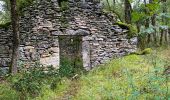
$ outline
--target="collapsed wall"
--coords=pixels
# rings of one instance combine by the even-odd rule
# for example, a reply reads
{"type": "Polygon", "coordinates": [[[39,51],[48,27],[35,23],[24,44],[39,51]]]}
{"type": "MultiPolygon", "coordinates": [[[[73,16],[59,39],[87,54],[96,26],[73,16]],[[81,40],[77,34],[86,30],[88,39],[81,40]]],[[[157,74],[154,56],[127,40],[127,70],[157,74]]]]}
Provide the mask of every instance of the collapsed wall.
{"type": "MultiPolygon", "coordinates": [[[[32,5],[24,9],[23,8],[23,13],[20,19],[20,33],[21,37],[20,38],[21,42],[20,47],[20,58],[19,62],[24,63],[25,67],[32,65],[37,61],[44,65],[53,65],[54,67],[58,67],[60,62],[60,53],[58,37],[63,36],[80,36],[82,39],[82,52],[83,66],[88,70],[98,65],[102,64],[106,62],[114,57],[117,57],[125,55],[135,51],[136,49],[136,41],[131,41],[135,39],[127,39],[127,34],[124,32],[128,30],[121,29],[118,25],[113,28],[113,23],[116,21],[113,16],[112,20],[107,14],[103,13],[101,7],[99,3],[94,3],[88,2],[85,4],[80,3],[82,2],[77,2],[69,1],[69,9],[67,9],[67,6],[59,7],[57,0],[35,0],[32,5]]],[[[12,41],[11,33],[12,33],[10,29],[0,28],[0,67],[8,67],[10,62],[11,55],[12,41]]]]}

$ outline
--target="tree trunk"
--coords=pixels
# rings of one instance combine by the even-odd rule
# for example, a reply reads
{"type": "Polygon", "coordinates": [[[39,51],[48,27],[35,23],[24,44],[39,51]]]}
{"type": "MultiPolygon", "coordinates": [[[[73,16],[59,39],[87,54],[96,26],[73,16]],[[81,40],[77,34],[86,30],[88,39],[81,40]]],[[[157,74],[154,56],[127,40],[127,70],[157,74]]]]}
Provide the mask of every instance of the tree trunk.
{"type": "MultiPolygon", "coordinates": [[[[165,30],[161,29],[160,44],[161,46],[163,43],[163,37],[165,33],[166,35],[165,30]]],[[[166,5],[163,4],[163,9],[162,13],[166,13],[166,5]]],[[[162,17],[162,23],[166,24],[165,23],[165,19],[166,18],[162,17]]],[[[167,0],[162,0],[162,3],[165,3],[166,1],[167,0]]]]}
{"type": "Polygon", "coordinates": [[[110,12],[112,10],[110,5],[109,0],[106,0],[109,10],[110,12]]]}
{"type": "MultiPolygon", "coordinates": [[[[149,28],[150,19],[148,17],[145,21],[145,28],[149,28]]],[[[149,34],[147,34],[146,38],[147,40],[145,41],[149,44],[151,39],[151,35],[149,34]]],[[[144,0],[145,8],[147,4],[146,1],[147,0],[144,0]]],[[[147,10],[145,10],[145,14],[148,14],[147,10]]]]}
{"type": "Polygon", "coordinates": [[[170,28],[168,28],[168,33],[169,45],[170,43],[170,28]]]}
{"type": "Polygon", "coordinates": [[[10,0],[11,8],[11,19],[12,23],[13,37],[13,50],[12,54],[11,63],[9,70],[10,73],[15,74],[17,73],[17,63],[19,56],[19,42],[20,44],[19,35],[19,27],[18,20],[17,5],[16,0],[10,0]]]}
{"type": "MultiPolygon", "coordinates": [[[[155,14],[151,17],[151,21],[153,26],[156,26],[156,14],[155,14]]],[[[154,29],[153,37],[154,39],[154,43],[157,44],[157,40],[156,29],[154,29]]]]}
{"type": "Polygon", "coordinates": [[[117,4],[116,3],[116,2],[117,1],[113,0],[113,5],[117,4]]]}
{"type": "MultiPolygon", "coordinates": [[[[154,32],[153,33],[148,35],[148,43],[152,42],[152,40],[151,36],[152,34],[155,44],[157,43],[156,36],[156,29],[154,29],[154,32]]],[[[154,26],[155,28],[156,23],[156,14],[153,14],[151,18],[151,22],[152,26],[154,26]]],[[[152,4],[153,2],[153,0],[148,0],[150,1],[148,2],[152,4]]],[[[149,25],[148,24],[148,26],[149,26],[149,25]]]]}
{"type": "Polygon", "coordinates": [[[131,24],[131,14],[132,10],[131,5],[129,1],[130,0],[125,0],[124,4],[125,8],[124,7],[125,17],[125,22],[129,24],[131,24]]]}
{"type": "MultiPolygon", "coordinates": [[[[165,29],[164,32],[165,42],[167,46],[168,43],[168,29],[165,29]]],[[[165,2],[164,7],[164,12],[167,13],[167,0],[164,0],[164,4],[165,2]]],[[[168,26],[168,20],[169,19],[165,18],[164,17],[165,25],[168,26]]]]}

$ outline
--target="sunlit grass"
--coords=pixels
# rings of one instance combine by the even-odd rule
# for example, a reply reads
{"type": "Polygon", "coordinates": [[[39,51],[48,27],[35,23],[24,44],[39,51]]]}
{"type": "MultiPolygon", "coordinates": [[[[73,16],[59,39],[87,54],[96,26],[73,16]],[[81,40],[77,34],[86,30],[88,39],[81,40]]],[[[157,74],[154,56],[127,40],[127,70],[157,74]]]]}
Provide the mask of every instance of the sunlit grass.
{"type": "Polygon", "coordinates": [[[0,86],[0,100],[19,100],[19,96],[17,92],[10,87],[10,84],[9,84],[5,82],[3,83],[1,83],[0,86]]]}
{"type": "MultiPolygon", "coordinates": [[[[124,99],[129,100],[137,100],[135,99],[141,100],[150,99],[161,98],[166,97],[166,89],[168,85],[166,85],[165,81],[165,77],[160,75],[163,70],[162,71],[163,67],[164,64],[162,60],[158,59],[155,58],[158,64],[157,64],[159,69],[157,69],[151,64],[149,60],[151,60],[152,55],[142,56],[134,55],[130,55],[125,57],[114,60],[105,65],[104,65],[99,68],[95,69],[87,75],[82,76],[81,79],[82,88],[74,99],[77,100],[120,100],[124,99]],[[156,77],[154,73],[155,69],[160,71],[159,75],[161,76],[156,77]],[[149,83],[147,82],[152,81],[149,83]],[[155,91],[152,90],[156,89],[155,90],[155,91]],[[154,95],[157,94],[157,96],[154,95]],[[153,88],[156,87],[158,88],[153,88]]],[[[169,96],[170,92],[168,92],[169,96]]]]}

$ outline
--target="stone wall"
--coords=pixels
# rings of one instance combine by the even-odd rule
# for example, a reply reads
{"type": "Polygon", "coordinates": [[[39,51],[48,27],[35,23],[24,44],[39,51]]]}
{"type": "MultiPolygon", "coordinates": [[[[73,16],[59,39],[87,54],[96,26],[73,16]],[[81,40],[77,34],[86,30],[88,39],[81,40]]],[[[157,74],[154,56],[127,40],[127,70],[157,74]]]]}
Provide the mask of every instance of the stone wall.
{"type": "MultiPolygon", "coordinates": [[[[57,0],[35,0],[31,6],[23,9],[23,13],[20,19],[20,30],[21,38],[20,36],[21,41],[20,50],[20,62],[24,63],[26,67],[31,65],[36,61],[38,61],[44,65],[52,65],[58,68],[60,60],[59,53],[60,53],[59,48],[59,44],[58,37],[65,35],[67,36],[71,35],[82,36],[82,46],[83,66],[88,70],[97,65],[102,64],[113,58],[113,57],[122,56],[135,51],[136,47],[136,42],[131,41],[132,39],[127,39],[125,31],[127,30],[122,29],[118,26],[112,26],[115,21],[114,16],[110,16],[107,14],[103,13],[101,7],[99,3],[94,3],[88,2],[87,4],[83,4],[80,2],[75,2],[69,1],[69,9],[65,10],[58,6],[57,0]]],[[[7,67],[10,61],[11,53],[12,42],[11,31],[10,29],[4,29],[0,28],[0,67],[7,67]]]]}
{"type": "Polygon", "coordinates": [[[4,67],[8,67],[10,62],[10,59],[12,51],[12,42],[11,31],[8,29],[3,28],[5,29],[0,29],[0,67],[3,66],[4,67]]]}

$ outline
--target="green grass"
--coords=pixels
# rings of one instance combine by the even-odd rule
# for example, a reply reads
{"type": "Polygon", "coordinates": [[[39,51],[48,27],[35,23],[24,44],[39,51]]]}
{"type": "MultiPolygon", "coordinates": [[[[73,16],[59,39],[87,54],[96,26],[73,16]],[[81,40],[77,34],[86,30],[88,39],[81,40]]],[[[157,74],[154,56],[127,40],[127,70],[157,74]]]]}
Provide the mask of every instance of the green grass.
{"type": "Polygon", "coordinates": [[[19,95],[18,94],[15,90],[11,89],[9,84],[8,83],[4,83],[2,84],[1,82],[0,87],[0,100],[19,100],[19,95]]]}
{"type": "MultiPolygon", "coordinates": [[[[163,74],[164,68],[170,64],[168,61],[170,60],[169,55],[170,55],[169,48],[168,50],[162,49],[164,50],[159,50],[159,52],[154,52],[153,50],[152,54],[144,55],[131,55],[120,58],[115,59],[111,61],[106,64],[93,69],[93,70],[86,74],[80,76],[80,78],[76,80],[71,80],[67,78],[63,78],[61,82],[60,82],[55,90],[51,90],[49,85],[44,85],[39,96],[33,99],[34,100],[61,100],[65,98],[67,100],[169,100],[170,98],[170,82],[168,78],[163,74]]],[[[10,88],[8,83],[7,85],[3,83],[3,84],[0,85],[0,100],[16,100],[17,97],[18,99],[18,93],[14,90],[10,88]]],[[[28,99],[31,100],[32,98],[28,99]]]]}
{"type": "Polygon", "coordinates": [[[118,59],[112,61],[107,64],[95,69],[88,74],[81,77],[81,88],[78,93],[73,99],[76,100],[128,100],[145,100],[149,99],[154,100],[158,99],[157,100],[170,98],[170,89],[166,89],[170,86],[170,83],[168,79],[167,81],[165,75],[161,75],[163,74],[164,66],[165,65],[167,64],[165,60],[159,58],[152,54],[150,55],[141,56],[137,55],[131,55],[118,59]]]}

